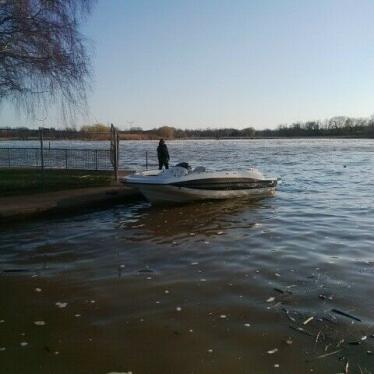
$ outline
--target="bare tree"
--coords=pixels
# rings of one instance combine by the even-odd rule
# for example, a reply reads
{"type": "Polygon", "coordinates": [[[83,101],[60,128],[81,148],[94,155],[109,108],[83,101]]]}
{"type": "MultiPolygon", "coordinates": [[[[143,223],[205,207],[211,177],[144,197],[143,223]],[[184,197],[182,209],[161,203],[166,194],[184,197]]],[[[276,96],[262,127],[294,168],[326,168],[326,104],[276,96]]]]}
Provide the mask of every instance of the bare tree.
{"type": "Polygon", "coordinates": [[[94,0],[0,0],[0,102],[10,101],[29,115],[36,114],[42,105],[46,108],[49,104],[60,104],[64,115],[73,113],[79,107],[86,102],[86,92],[90,74],[90,65],[85,41],[78,29],[79,23],[88,12],[94,0]]]}

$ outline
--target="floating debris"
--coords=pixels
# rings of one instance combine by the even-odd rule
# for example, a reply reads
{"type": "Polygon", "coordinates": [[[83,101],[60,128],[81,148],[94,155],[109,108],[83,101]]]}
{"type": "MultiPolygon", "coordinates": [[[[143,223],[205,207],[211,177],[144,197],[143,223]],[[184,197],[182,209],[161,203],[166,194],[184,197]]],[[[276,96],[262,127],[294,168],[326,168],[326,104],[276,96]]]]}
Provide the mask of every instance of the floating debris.
{"type": "Polygon", "coordinates": [[[222,231],[219,231],[218,230],[217,235],[221,235],[225,232],[222,231]]]}
{"type": "Polygon", "coordinates": [[[283,308],[284,312],[285,310],[286,315],[290,321],[295,322],[296,322],[296,319],[291,316],[289,312],[286,308],[283,308]]]}
{"type": "Polygon", "coordinates": [[[340,352],[342,351],[340,349],[338,350],[324,354],[323,354],[319,356],[317,356],[317,359],[320,359],[331,356],[340,352]]]}
{"type": "Polygon", "coordinates": [[[34,321],[34,325],[38,326],[42,326],[46,325],[45,321],[34,321]]]}
{"type": "Polygon", "coordinates": [[[317,343],[322,332],[321,333],[321,329],[317,334],[316,336],[315,343],[317,343]]]}
{"type": "Polygon", "coordinates": [[[208,349],[208,353],[213,353],[213,349],[208,349]]]}
{"type": "Polygon", "coordinates": [[[193,329],[189,329],[189,332],[192,333],[195,331],[193,329]]]}
{"type": "Polygon", "coordinates": [[[320,299],[325,300],[331,300],[329,301],[333,300],[333,297],[332,296],[328,296],[323,294],[320,294],[319,297],[320,299]]]}
{"type": "Polygon", "coordinates": [[[278,348],[275,348],[266,352],[269,354],[274,354],[278,352],[278,348]]]}
{"type": "Polygon", "coordinates": [[[273,274],[277,277],[278,277],[282,276],[278,273],[273,274]]]}
{"type": "Polygon", "coordinates": [[[281,303],[283,302],[278,301],[280,302],[278,302],[271,307],[274,308],[275,308],[283,304],[281,303]]]}
{"type": "Polygon", "coordinates": [[[20,343],[20,346],[24,347],[28,345],[28,344],[29,343],[24,341],[20,343]]]}
{"type": "Polygon", "coordinates": [[[192,262],[191,265],[194,266],[200,264],[197,262],[192,262]]]}
{"type": "Polygon", "coordinates": [[[338,348],[343,344],[345,340],[343,339],[341,339],[336,346],[338,348]]]}
{"type": "Polygon", "coordinates": [[[126,265],[122,264],[120,266],[121,269],[125,268],[125,266],[126,265]]]}
{"type": "Polygon", "coordinates": [[[310,317],[303,322],[303,325],[306,325],[314,319],[314,317],[312,316],[310,317]]]}
{"type": "Polygon", "coordinates": [[[265,301],[268,303],[270,303],[274,301],[275,299],[275,297],[270,297],[265,301]]]}
{"type": "Polygon", "coordinates": [[[290,328],[294,330],[309,336],[313,336],[313,334],[312,334],[306,330],[301,327],[290,325],[289,326],[290,328]]]}
{"type": "Polygon", "coordinates": [[[188,235],[193,236],[197,235],[196,234],[192,232],[188,235]]]}
{"type": "Polygon", "coordinates": [[[6,347],[0,347],[0,352],[2,352],[6,350],[6,347]]]}
{"type": "Polygon", "coordinates": [[[209,241],[205,241],[204,244],[207,245],[211,243],[209,241]]]}
{"type": "Polygon", "coordinates": [[[42,290],[41,288],[35,288],[35,290],[34,291],[39,293],[43,291],[42,290]]]}
{"type": "Polygon", "coordinates": [[[152,280],[152,277],[147,277],[146,280],[152,280]]]}
{"type": "Polygon", "coordinates": [[[5,320],[0,320],[0,323],[5,323],[5,320]]]}
{"type": "Polygon", "coordinates": [[[164,292],[165,294],[169,294],[171,292],[169,290],[165,290],[164,292]]]}
{"type": "Polygon", "coordinates": [[[244,326],[248,328],[249,327],[251,326],[250,323],[244,323],[244,326]]]}
{"type": "Polygon", "coordinates": [[[64,308],[69,304],[66,302],[56,302],[55,305],[59,308],[64,308]]]}
{"type": "Polygon", "coordinates": [[[361,341],[363,341],[367,340],[367,336],[362,336],[361,339],[361,341]]]}
{"type": "Polygon", "coordinates": [[[180,307],[176,307],[176,311],[180,312],[181,310],[182,312],[182,308],[180,307]]]}
{"type": "Polygon", "coordinates": [[[204,278],[202,278],[201,277],[200,282],[206,282],[208,280],[204,278]]]}
{"type": "Polygon", "coordinates": [[[221,315],[220,316],[221,319],[226,319],[227,317],[227,316],[223,314],[221,315]]]}
{"type": "Polygon", "coordinates": [[[345,312],[338,309],[332,309],[331,311],[336,314],[338,314],[357,321],[361,322],[361,319],[358,318],[350,314],[345,312]]]}
{"type": "Polygon", "coordinates": [[[91,305],[92,304],[96,303],[96,301],[94,300],[90,300],[91,305]]]}
{"type": "Polygon", "coordinates": [[[323,316],[322,319],[328,322],[332,323],[337,324],[337,319],[334,315],[330,314],[326,315],[328,316],[323,316]]]}
{"type": "Polygon", "coordinates": [[[81,314],[75,314],[74,316],[77,318],[81,317],[81,314]]]}
{"type": "Polygon", "coordinates": [[[288,345],[292,345],[293,343],[292,337],[291,339],[290,337],[284,342],[288,345]]]}
{"type": "Polygon", "coordinates": [[[274,368],[279,368],[281,366],[278,364],[274,364],[274,368]]]}

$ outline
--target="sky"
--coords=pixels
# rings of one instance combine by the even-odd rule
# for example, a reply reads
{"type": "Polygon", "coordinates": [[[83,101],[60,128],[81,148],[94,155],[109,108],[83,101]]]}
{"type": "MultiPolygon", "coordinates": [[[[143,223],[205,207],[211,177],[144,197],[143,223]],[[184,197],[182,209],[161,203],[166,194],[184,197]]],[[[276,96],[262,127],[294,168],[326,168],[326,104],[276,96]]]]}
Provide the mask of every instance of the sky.
{"type": "MultiPolygon", "coordinates": [[[[112,123],[123,129],[136,125],[146,129],[167,125],[182,128],[253,127],[257,129],[274,128],[278,125],[297,121],[320,120],[339,115],[358,117],[370,117],[374,112],[374,0],[125,0],[99,0],[81,30],[89,40],[92,55],[93,73],[92,90],[89,95],[89,108],[87,116],[77,119],[77,125],[99,122],[112,123]]],[[[15,114],[12,109],[5,107],[0,113],[0,126],[27,125],[31,127],[44,126],[64,126],[54,117],[52,109],[45,119],[31,121],[15,114]]]]}

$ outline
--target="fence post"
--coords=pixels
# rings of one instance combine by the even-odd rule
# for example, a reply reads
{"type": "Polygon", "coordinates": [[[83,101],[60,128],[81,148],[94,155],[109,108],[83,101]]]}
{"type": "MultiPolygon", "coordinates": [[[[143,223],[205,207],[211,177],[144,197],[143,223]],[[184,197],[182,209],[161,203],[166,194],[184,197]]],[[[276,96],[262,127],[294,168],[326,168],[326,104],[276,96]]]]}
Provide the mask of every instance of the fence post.
{"type": "Polygon", "coordinates": [[[44,157],[43,138],[43,128],[39,126],[40,147],[41,166],[41,172],[42,190],[46,189],[45,188],[45,184],[44,165],[44,157]]]}
{"type": "Polygon", "coordinates": [[[65,168],[68,169],[68,151],[69,150],[65,149],[65,168]]]}
{"type": "Polygon", "coordinates": [[[110,147],[111,155],[111,160],[114,170],[114,174],[116,182],[118,179],[118,170],[119,146],[119,137],[116,129],[112,123],[111,126],[111,149],[110,147]]]}
{"type": "Polygon", "coordinates": [[[117,168],[117,172],[116,181],[118,178],[119,162],[119,157],[120,153],[119,151],[120,139],[119,134],[117,129],[115,129],[116,133],[116,156],[117,168]]]}

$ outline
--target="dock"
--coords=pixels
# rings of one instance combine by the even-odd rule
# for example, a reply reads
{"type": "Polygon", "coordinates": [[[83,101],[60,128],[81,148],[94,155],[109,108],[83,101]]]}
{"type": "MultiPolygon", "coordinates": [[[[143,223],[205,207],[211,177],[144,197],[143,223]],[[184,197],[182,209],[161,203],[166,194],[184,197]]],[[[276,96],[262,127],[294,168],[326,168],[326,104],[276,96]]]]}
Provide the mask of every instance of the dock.
{"type": "Polygon", "coordinates": [[[97,187],[74,189],[53,192],[37,193],[30,195],[25,195],[6,197],[0,197],[0,223],[4,223],[20,219],[27,219],[32,217],[48,215],[65,212],[79,212],[85,209],[109,205],[115,203],[126,202],[142,198],[140,193],[135,189],[124,186],[116,185],[107,187],[97,187]]]}

